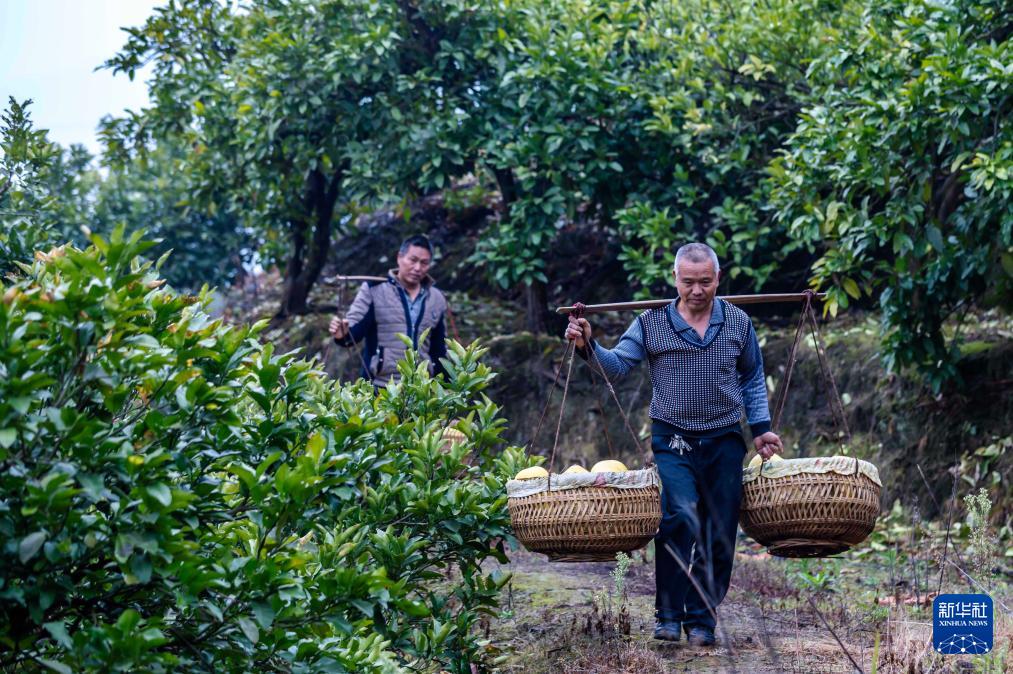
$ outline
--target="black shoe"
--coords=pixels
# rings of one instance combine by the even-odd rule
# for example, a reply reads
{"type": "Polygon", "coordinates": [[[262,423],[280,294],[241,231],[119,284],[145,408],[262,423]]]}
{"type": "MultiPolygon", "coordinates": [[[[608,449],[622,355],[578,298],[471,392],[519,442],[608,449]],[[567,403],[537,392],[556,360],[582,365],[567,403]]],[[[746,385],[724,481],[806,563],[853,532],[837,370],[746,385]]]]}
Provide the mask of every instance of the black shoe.
{"type": "Polygon", "coordinates": [[[666,641],[676,642],[681,639],[681,626],[679,622],[657,619],[653,638],[666,641]]]}
{"type": "Polygon", "coordinates": [[[714,646],[716,642],[714,631],[709,628],[700,626],[686,628],[688,642],[691,646],[698,647],[707,647],[714,646]]]}

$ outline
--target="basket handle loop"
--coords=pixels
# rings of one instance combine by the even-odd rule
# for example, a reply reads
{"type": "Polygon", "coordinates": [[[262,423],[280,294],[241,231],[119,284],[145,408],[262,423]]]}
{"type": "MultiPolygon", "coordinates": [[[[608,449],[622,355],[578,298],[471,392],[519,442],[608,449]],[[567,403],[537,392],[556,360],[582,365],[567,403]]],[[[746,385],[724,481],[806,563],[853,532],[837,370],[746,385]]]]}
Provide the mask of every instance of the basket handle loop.
{"type": "MultiPolygon", "coordinates": [[[[626,427],[633,439],[636,447],[641,456],[645,468],[650,467],[652,464],[647,453],[641,443],[639,437],[633,429],[623,406],[620,402],[613,386],[605,371],[603,366],[598,358],[592,345],[586,345],[588,354],[588,358],[597,368],[613,400],[614,400],[626,427]]],[[[578,302],[574,304],[574,310],[572,314],[579,318],[583,315],[585,307],[583,303],[578,302]]]]}
{"type": "Polygon", "coordinates": [[[803,332],[807,323],[814,342],[821,374],[834,421],[844,433],[846,441],[850,443],[851,435],[847,422],[842,400],[828,362],[824,360],[825,347],[822,338],[813,306],[813,300],[817,295],[811,289],[803,292],[803,305],[793,342],[789,350],[785,375],[774,395],[774,408],[772,418],[772,430],[776,432],[779,429],[791,381],[791,377],[798,358],[798,350],[803,332]]]}
{"type": "Polygon", "coordinates": [[[564,358],[569,354],[566,377],[564,383],[563,391],[552,450],[551,451],[547,482],[547,491],[551,491],[551,476],[554,464],[563,415],[564,413],[569,383],[571,378],[574,354],[577,345],[573,340],[564,352],[564,358]]]}

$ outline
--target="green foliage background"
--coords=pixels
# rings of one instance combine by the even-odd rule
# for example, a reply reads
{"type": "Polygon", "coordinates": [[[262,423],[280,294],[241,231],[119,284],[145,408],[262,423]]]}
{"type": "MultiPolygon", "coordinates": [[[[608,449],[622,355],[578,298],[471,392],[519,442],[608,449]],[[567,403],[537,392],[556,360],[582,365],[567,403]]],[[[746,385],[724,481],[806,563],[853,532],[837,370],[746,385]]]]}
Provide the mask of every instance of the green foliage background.
{"type": "MultiPolygon", "coordinates": [[[[181,254],[171,280],[185,288],[228,279],[254,251],[286,272],[281,314],[303,313],[333,241],[363,210],[405,203],[470,175],[497,188],[502,203],[471,260],[502,288],[526,287],[530,328],[544,327],[548,261],[562,227],[602,227],[622,243],[621,260],[637,295],[656,293],[668,284],[674,247],[693,239],[710,242],[725,262],[724,292],[817,288],[829,293],[825,311],[833,315],[857,301],[882,309],[885,363],[892,368],[917,367],[935,390],[954,378],[960,341],[943,339],[942,323],[974,306],[1009,306],[1013,250],[1013,140],[1010,129],[1013,27],[1003,0],[776,0],[760,2],[608,0],[452,0],[247,2],[240,9],[213,0],[179,0],[159,9],[143,26],[129,28],[127,42],[106,67],[133,77],[151,62],[151,107],[104,122],[105,162],[112,172],[98,199],[74,202],[75,185],[52,183],[51,197],[82,207],[78,222],[146,224],[181,254]]],[[[9,139],[4,153],[8,176],[43,169],[9,139]]],[[[5,223],[35,196],[8,190],[5,223]]]]}
{"type": "Polygon", "coordinates": [[[251,671],[470,671],[470,663],[491,663],[497,655],[473,628],[481,613],[493,609],[506,576],[482,569],[483,560],[503,557],[509,533],[504,481],[529,461],[516,447],[496,451],[505,422],[481,391],[494,375],[479,361],[483,348],[452,344],[446,381],[432,379],[413,353],[400,365],[402,381],[378,394],[365,382],[340,386],[294,354],[278,355],[255,338],[264,325],[230,329],[203,313],[207,298],[176,294],[139,255],[152,245],[116,229],[108,241],[94,234],[87,249],[60,247],[39,255],[15,283],[0,288],[0,669],[41,666],[58,671],[251,671]],[[440,433],[453,420],[467,439],[444,450],[440,433]]]}

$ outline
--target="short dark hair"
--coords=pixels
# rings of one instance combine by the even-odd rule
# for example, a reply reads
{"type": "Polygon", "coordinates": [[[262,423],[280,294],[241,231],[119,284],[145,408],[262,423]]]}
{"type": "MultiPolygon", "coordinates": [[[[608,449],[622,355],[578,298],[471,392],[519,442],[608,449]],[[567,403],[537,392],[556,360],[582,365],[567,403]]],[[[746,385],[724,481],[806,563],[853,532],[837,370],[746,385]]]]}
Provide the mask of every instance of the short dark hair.
{"type": "Polygon", "coordinates": [[[415,234],[405,239],[402,243],[399,249],[399,254],[403,255],[407,253],[410,247],[414,246],[423,248],[429,251],[430,255],[433,256],[433,247],[428,237],[422,234],[415,234]]]}

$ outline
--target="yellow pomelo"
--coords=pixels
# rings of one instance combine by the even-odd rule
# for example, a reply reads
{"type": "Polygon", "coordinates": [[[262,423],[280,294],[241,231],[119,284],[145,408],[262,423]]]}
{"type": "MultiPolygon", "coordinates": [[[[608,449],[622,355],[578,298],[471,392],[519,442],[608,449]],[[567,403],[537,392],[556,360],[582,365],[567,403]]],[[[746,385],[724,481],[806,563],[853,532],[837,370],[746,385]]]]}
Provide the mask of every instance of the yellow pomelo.
{"type": "Polygon", "coordinates": [[[583,466],[577,465],[573,465],[565,470],[563,474],[586,473],[588,472],[583,466]]]}
{"type": "MultiPolygon", "coordinates": [[[[750,461],[746,467],[751,469],[760,467],[763,462],[762,457],[757,453],[750,461]]],[[[766,461],[769,463],[777,463],[785,460],[784,458],[778,454],[774,454],[766,461]]]]}
{"type": "Polygon", "coordinates": [[[515,477],[515,479],[520,480],[539,478],[548,476],[548,472],[543,468],[539,466],[531,467],[521,470],[515,477]]]}
{"type": "Polygon", "coordinates": [[[604,460],[597,463],[591,468],[591,472],[626,472],[628,469],[624,464],[616,460],[604,460]]]}

